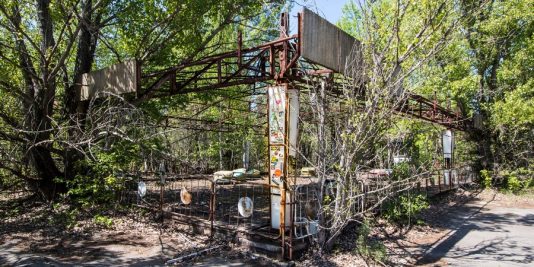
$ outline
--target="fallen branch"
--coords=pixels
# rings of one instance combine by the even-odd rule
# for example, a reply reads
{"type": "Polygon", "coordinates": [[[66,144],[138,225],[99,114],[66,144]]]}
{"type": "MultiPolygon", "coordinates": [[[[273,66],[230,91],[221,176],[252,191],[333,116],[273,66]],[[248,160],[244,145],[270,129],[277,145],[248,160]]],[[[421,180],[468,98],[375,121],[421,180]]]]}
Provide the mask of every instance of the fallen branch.
{"type": "Polygon", "coordinates": [[[191,253],[187,255],[182,256],[174,259],[169,260],[164,264],[168,265],[171,265],[182,262],[186,260],[194,258],[200,256],[209,252],[220,248],[224,246],[222,245],[218,245],[216,246],[211,247],[195,252],[191,253]]]}

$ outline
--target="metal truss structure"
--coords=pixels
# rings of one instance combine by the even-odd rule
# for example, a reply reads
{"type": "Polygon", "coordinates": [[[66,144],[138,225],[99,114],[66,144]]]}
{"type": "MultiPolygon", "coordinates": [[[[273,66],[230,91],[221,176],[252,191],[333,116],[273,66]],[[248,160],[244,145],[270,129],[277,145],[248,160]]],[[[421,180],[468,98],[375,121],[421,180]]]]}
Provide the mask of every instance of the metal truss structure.
{"type": "MultiPolygon", "coordinates": [[[[293,176],[293,183],[289,177],[290,138],[291,134],[290,89],[307,89],[310,81],[323,80],[328,82],[329,95],[337,96],[345,83],[354,81],[349,77],[343,77],[344,61],[354,45],[359,45],[358,41],[310,11],[306,10],[298,14],[298,33],[289,35],[289,16],[286,12],[281,15],[280,34],[276,40],[252,47],[243,48],[242,34],[238,34],[237,50],[205,57],[162,70],[143,73],[141,64],[129,62],[121,65],[87,74],[82,90],[85,99],[98,96],[97,91],[115,87],[117,93],[136,92],[134,102],[140,103],[145,100],[183,94],[209,92],[215,94],[220,89],[239,86],[267,87],[275,83],[279,93],[269,94],[269,99],[285,99],[281,102],[255,103],[253,105],[265,105],[262,109],[244,110],[233,107],[227,107],[238,112],[255,113],[259,119],[252,124],[244,124],[225,120],[224,116],[216,120],[196,117],[208,107],[217,103],[189,103],[202,106],[195,114],[186,117],[166,115],[163,127],[185,129],[197,131],[232,132],[246,127],[261,135],[269,135],[269,167],[269,179],[225,184],[223,179],[191,177],[169,178],[167,185],[152,180],[151,193],[145,198],[157,202],[157,192],[159,188],[159,210],[163,213],[164,202],[176,204],[178,189],[183,205],[167,206],[169,213],[187,223],[209,225],[212,235],[215,228],[239,230],[241,226],[246,226],[247,232],[257,234],[260,229],[270,226],[269,230],[279,229],[279,234],[267,238],[279,243],[282,257],[287,254],[291,260],[298,240],[305,240],[301,229],[305,224],[302,211],[311,200],[317,201],[307,193],[316,181],[306,181],[293,176]],[[252,197],[256,217],[237,216],[235,201],[244,197],[252,197]],[[187,202],[182,199],[182,194],[190,196],[187,202]],[[277,107],[275,112],[270,112],[273,107],[277,107]],[[277,117],[269,114],[284,114],[277,117]],[[272,125],[271,118],[277,123],[272,125]]],[[[394,109],[402,116],[409,116],[444,126],[449,129],[464,130],[469,126],[470,119],[462,118],[448,107],[439,106],[435,96],[433,100],[418,95],[405,93],[403,100],[394,109]]],[[[375,194],[381,190],[391,190],[387,187],[377,190],[364,189],[363,184],[356,209],[363,214],[369,206],[368,192],[375,194]]],[[[436,187],[441,191],[441,177],[445,177],[445,172],[437,174],[437,184],[432,176],[425,178],[426,189],[436,187]]],[[[460,183],[449,169],[446,185],[450,188],[460,183]]],[[[248,97],[262,92],[248,90],[241,92],[248,97]]],[[[409,184],[398,184],[399,191],[406,186],[412,186],[417,181],[409,181],[409,184]]],[[[358,94],[364,94],[366,89],[359,87],[358,94]]]]}
{"type": "MultiPolygon", "coordinates": [[[[237,50],[206,57],[167,69],[150,73],[140,73],[140,82],[137,94],[138,101],[175,95],[199,92],[204,92],[239,85],[252,85],[272,83],[288,83],[295,87],[305,87],[307,78],[311,76],[319,76],[335,72],[312,63],[301,57],[301,42],[302,14],[298,14],[298,34],[288,35],[288,14],[284,13],[281,18],[280,31],[280,36],[277,40],[248,48],[243,48],[241,33],[238,35],[237,50]]],[[[436,99],[431,100],[422,96],[414,94],[408,94],[405,101],[395,109],[399,113],[457,130],[465,130],[470,120],[465,118],[461,118],[458,113],[448,108],[439,105],[436,99]]]]}

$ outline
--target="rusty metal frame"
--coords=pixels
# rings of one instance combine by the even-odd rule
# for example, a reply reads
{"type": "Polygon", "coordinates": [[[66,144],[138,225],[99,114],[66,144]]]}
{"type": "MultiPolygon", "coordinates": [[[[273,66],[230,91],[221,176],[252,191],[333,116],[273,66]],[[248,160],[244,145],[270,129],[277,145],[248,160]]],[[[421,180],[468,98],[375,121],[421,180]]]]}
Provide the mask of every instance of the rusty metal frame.
{"type": "MultiPolygon", "coordinates": [[[[242,35],[238,33],[237,50],[206,57],[167,69],[150,73],[139,74],[139,86],[137,92],[136,101],[189,93],[202,92],[240,85],[249,85],[259,83],[273,81],[277,84],[295,82],[304,84],[303,75],[321,75],[325,73],[335,73],[330,69],[319,68],[313,69],[308,71],[297,68],[297,62],[302,59],[300,55],[302,20],[301,13],[298,14],[298,34],[288,35],[289,17],[287,13],[282,13],[280,20],[280,34],[279,39],[249,48],[242,48],[242,35]]],[[[398,113],[441,125],[453,129],[465,131],[470,120],[460,117],[458,113],[453,111],[448,107],[444,107],[438,104],[435,97],[431,100],[422,96],[414,94],[408,94],[403,104],[395,108],[398,113]]],[[[334,88],[342,86],[338,84],[332,87],[334,88]]]]}
{"type": "MultiPolygon", "coordinates": [[[[302,14],[298,13],[298,34],[288,35],[289,23],[289,13],[282,13],[280,19],[280,34],[279,39],[249,48],[243,48],[242,34],[238,32],[237,43],[237,50],[206,57],[159,71],[148,73],[141,73],[141,66],[138,66],[138,88],[135,101],[140,102],[147,99],[163,97],[181,94],[204,92],[233,86],[272,82],[278,85],[286,85],[285,93],[288,100],[289,86],[294,88],[306,83],[303,79],[305,75],[315,75],[320,76],[326,73],[334,74],[332,70],[314,67],[310,70],[297,69],[297,64],[301,59],[301,44],[302,14]]],[[[404,102],[395,109],[399,113],[441,125],[448,128],[465,131],[468,120],[460,118],[458,114],[447,108],[438,105],[436,98],[430,100],[420,95],[408,94],[404,102]]],[[[290,194],[289,201],[286,197],[286,190],[291,190],[288,186],[289,174],[288,161],[289,101],[286,101],[286,107],[284,153],[284,162],[283,185],[280,189],[280,234],[282,254],[293,258],[293,235],[291,230],[287,241],[285,220],[286,204],[290,205],[290,230],[293,227],[295,198],[290,194]],[[286,248],[290,249],[286,255],[286,248]]],[[[210,234],[214,235],[217,204],[216,199],[216,185],[212,184],[210,188],[209,210],[210,234]]],[[[197,119],[183,119],[210,125],[216,122],[197,119]]],[[[438,177],[438,188],[441,192],[441,177],[438,177]]],[[[342,85],[338,83],[333,85],[339,89],[342,85]]],[[[272,185],[269,178],[269,196],[272,185]]],[[[428,179],[424,183],[428,188],[428,179]]],[[[269,217],[271,213],[269,205],[269,217]]],[[[269,141],[269,150],[271,145],[269,141]]]]}
{"type": "Polygon", "coordinates": [[[443,107],[437,104],[437,99],[430,100],[422,96],[414,94],[409,94],[403,104],[395,108],[397,112],[416,118],[441,125],[451,129],[465,131],[470,120],[469,119],[461,118],[458,113],[454,112],[449,108],[443,107]]]}

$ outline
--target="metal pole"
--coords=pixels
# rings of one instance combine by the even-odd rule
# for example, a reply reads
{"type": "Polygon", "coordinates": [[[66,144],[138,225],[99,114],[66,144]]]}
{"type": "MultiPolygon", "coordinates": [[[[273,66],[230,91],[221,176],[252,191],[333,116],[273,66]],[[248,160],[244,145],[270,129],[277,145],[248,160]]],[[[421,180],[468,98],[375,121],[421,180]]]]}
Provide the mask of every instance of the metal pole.
{"type": "Polygon", "coordinates": [[[425,196],[428,197],[428,178],[429,177],[425,178],[425,196]]]}
{"type": "Polygon", "coordinates": [[[441,192],[441,177],[439,169],[437,173],[438,173],[438,191],[441,192]]]}
{"type": "Polygon", "coordinates": [[[163,178],[163,174],[160,174],[160,208],[159,206],[161,218],[163,224],[164,217],[163,212],[163,200],[164,190],[163,185],[164,187],[163,178]]]}
{"type": "MultiPolygon", "coordinates": [[[[280,204],[280,228],[281,242],[282,258],[286,257],[285,256],[285,222],[286,194],[286,190],[288,175],[288,166],[287,162],[288,150],[288,119],[289,121],[288,112],[289,114],[288,87],[286,83],[285,88],[285,100],[286,98],[285,107],[285,116],[284,123],[285,127],[284,138],[284,145],[283,172],[283,179],[281,179],[280,188],[281,197],[280,204]]],[[[287,43],[283,43],[283,49],[279,52],[280,66],[280,74],[278,75],[278,79],[283,79],[286,71],[287,65],[288,47],[287,43]]],[[[280,38],[288,37],[287,36],[289,28],[289,17],[287,12],[281,13],[280,34],[280,38]]],[[[281,81],[282,80],[278,80],[277,83],[281,81]]]]}
{"type": "Polygon", "coordinates": [[[453,187],[453,180],[452,173],[452,169],[449,169],[448,171],[449,187],[450,191],[453,187]]]}
{"type": "Polygon", "coordinates": [[[215,207],[215,182],[212,182],[211,185],[211,189],[210,208],[210,235],[213,239],[214,233],[214,221],[215,213],[214,215],[215,207]]]}

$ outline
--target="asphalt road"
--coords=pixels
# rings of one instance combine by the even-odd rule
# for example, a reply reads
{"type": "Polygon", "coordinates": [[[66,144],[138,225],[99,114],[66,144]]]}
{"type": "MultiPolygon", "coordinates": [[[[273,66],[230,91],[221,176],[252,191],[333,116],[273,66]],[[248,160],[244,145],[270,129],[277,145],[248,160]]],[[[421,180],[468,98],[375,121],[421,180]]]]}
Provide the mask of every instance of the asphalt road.
{"type": "Polygon", "coordinates": [[[469,266],[534,266],[534,207],[501,207],[494,201],[474,201],[451,212],[443,220],[454,229],[428,250],[425,256],[417,263],[430,265],[469,266]]]}

